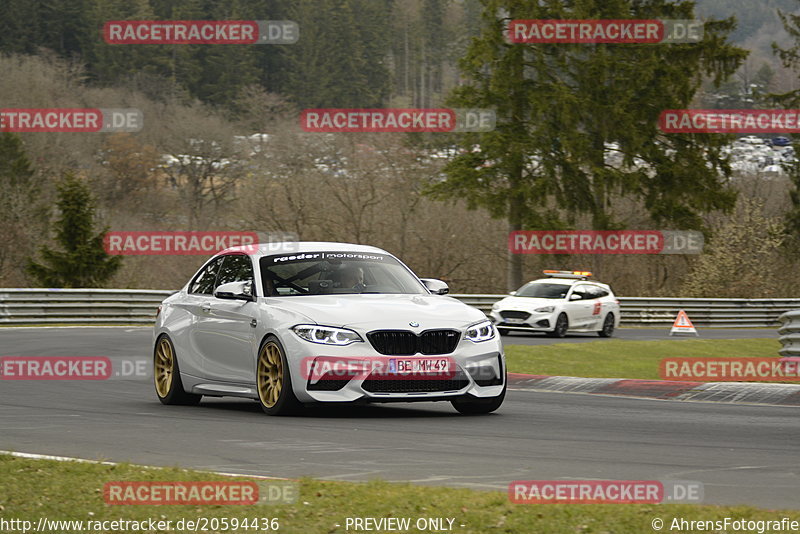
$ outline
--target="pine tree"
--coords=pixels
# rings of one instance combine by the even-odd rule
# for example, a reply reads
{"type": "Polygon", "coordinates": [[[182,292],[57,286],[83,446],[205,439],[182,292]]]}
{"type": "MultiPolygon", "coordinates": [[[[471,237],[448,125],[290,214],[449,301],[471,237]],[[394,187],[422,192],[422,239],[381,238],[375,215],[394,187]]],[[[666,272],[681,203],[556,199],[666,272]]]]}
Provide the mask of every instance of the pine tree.
{"type": "MultiPolygon", "coordinates": [[[[794,162],[784,164],[793,186],[789,193],[791,207],[785,217],[786,231],[789,237],[786,243],[800,252],[800,158],[800,143],[795,141],[793,145],[796,154],[794,162]]],[[[776,43],[772,43],[773,51],[781,61],[784,67],[800,73],[800,15],[779,10],[778,14],[785,30],[794,41],[793,45],[786,48],[781,47],[776,43]]],[[[800,103],[800,88],[786,93],[769,95],[774,101],[788,108],[796,108],[800,103]]]]}
{"type": "Polygon", "coordinates": [[[0,51],[7,53],[22,53],[31,54],[35,52],[40,43],[41,34],[39,30],[39,9],[36,4],[27,0],[4,0],[3,11],[0,21],[0,51]]]}
{"type": "Polygon", "coordinates": [[[56,227],[56,241],[61,247],[60,251],[44,245],[40,250],[43,261],[39,264],[32,258],[28,260],[27,273],[44,287],[86,288],[101,286],[113,276],[121,266],[121,258],[117,256],[108,256],[103,247],[103,237],[107,228],[95,234],[95,214],[94,201],[88,187],[72,173],[66,172],[58,186],[58,197],[57,204],[60,214],[56,227]]]}
{"type": "MultiPolygon", "coordinates": [[[[498,127],[492,132],[463,136],[463,153],[449,162],[445,169],[448,179],[433,186],[430,192],[437,198],[464,197],[472,208],[486,208],[494,217],[507,219],[510,231],[529,229],[556,229],[568,227],[578,214],[590,214],[594,230],[619,228],[611,203],[612,198],[630,195],[644,204],[654,222],[684,229],[702,227],[701,212],[732,208],[736,196],[724,183],[731,170],[720,152],[727,138],[710,134],[664,135],[657,128],[661,110],[688,108],[705,75],[719,82],[734,72],[747,53],[724,42],[734,25],[733,20],[706,22],[703,42],[684,44],[511,44],[504,37],[510,19],[694,19],[693,2],[672,3],[667,0],[591,0],[573,3],[549,0],[534,3],[524,0],[483,0],[484,20],[482,34],[474,40],[460,66],[467,82],[456,90],[449,102],[455,107],[495,109],[498,127]],[[608,165],[605,159],[606,148],[613,144],[621,155],[621,165],[608,165]]],[[[522,257],[510,254],[508,288],[517,288],[522,282],[522,257]]]]}
{"type": "Polygon", "coordinates": [[[295,44],[281,48],[286,76],[280,89],[302,108],[315,107],[332,108],[339,107],[366,108],[382,106],[389,90],[390,77],[384,60],[389,47],[388,40],[389,31],[388,18],[390,7],[386,0],[349,0],[338,2],[319,2],[312,0],[299,0],[291,3],[286,15],[288,19],[296,21],[300,27],[300,40],[295,44]]]}
{"type": "Polygon", "coordinates": [[[33,167],[26,153],[21,139],[16,133],[2,132],[0,136],[0,201],[0,280],[8,275],[15,279],[22,273],[16,273],[26,254],[26,248],[30,247],[31,237],[37,233],[40,218],[42,214],[40,210],[41,203],[36,201],[40,191],[33,167]]]}
{"type": "Polygon", "coordinates": [[[33,177],[34,173],[31,163],[25,152],[22,141],[18,135],[10,132],[2,132],[0,135],[0,182],[6,192],[9,188],[13,188],[30,185],[33,177]]]}

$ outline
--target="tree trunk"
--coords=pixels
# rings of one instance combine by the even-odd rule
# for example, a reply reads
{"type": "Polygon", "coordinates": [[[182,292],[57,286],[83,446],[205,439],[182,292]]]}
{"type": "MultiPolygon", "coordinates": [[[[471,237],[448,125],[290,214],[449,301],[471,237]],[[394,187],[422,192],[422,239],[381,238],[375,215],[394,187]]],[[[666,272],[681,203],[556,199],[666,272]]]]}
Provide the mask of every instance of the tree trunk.
{"type": "MultiPolygon", "coordinates": [[[[525,196],[520,191],[524,179],[525,167],[525,154],[523,148],[514,142],[523,138],[526,130],[527,112],[526,97],[524,87],[524,50],[521,46],[512,52],[515,63],[513,70],[512,113],[511,119],[513,124],[512,144],[509,149],[509,157],[511,161],[509,176],[508,220],[510,232],[522,230],[525,219],[525,196]]],[[[514,291],[522,285],[523,275],[523,255],[515,254],[509,250],[508,272],[507,283],[508,291],[514,291]]]]}
{"type": "MultiPolygon", "coordinates": [[[[517,254],[508,249],[508,261],[507,288],[508,292],[517,290],[522,284],[523,276],[523,255],[517,254]]],[[[510,200],[511,205],[509,212],[509,234],[514,231],[522,230],[522,226],[520,216],[521,208],[518,197],[515,197],[510,200]]]]}

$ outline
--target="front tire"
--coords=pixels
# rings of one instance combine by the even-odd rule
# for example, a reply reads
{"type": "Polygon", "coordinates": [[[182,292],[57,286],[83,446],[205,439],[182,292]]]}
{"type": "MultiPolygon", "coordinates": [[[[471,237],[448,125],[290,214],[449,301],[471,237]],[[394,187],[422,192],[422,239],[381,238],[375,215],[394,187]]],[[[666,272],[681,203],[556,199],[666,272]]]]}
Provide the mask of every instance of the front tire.
{"type": "Polygon", "coordinates": [[[198,405],[203,395],[188,393],[184,390],[180,375],[178,362],[173,343],[169,337],[165,334],[157,339],[154,351],[154,379],[157,396],[162,404],[169,405],[198,405]]]}
{"type": "Polygon", "coordinates": [[[291,375],[284,349],[276,337],[272,336],[264,341],[260,349],[256,366],[256,377],[259,402],[264,412],[269,415],[288,415],[298,412],[302,406],[297,399],[293,392],[291,375]]]}
{"type": "Polygon", "coordinates": [[[566,334],[569,326],[568,319],[565,313],[561,313],[558,317],[553,331],[544,333],[549,337],[558,338],[563,338],[566,334]]]}
{"type": "Polygon", "coordinates": [[[458,412],[465,415],[479,415],[491,413],[498,409],[503,403],[506,391],[505,385],[502,392],[499,396],[485,399],[474,398],[469,400],[457,399],[451,401],[451,403],[458,412]]]}
{"type": "Polygon", "coordinates": [[[602,329],[598,331],[598,335],[603,338],[609,338],[613,335],[615,327],[615,318],[613,313],[608,313],[605,318],[602,329]]]}

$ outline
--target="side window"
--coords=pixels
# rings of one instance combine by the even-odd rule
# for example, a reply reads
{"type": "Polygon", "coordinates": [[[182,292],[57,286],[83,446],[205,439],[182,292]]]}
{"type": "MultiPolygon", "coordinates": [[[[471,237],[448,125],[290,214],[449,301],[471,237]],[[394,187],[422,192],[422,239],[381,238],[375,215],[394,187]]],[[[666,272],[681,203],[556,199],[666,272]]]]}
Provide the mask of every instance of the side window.
{"type": "Polygon", "coordinates": [[[217,278],[216,288],[223,284],[233,282],[254,281],[254,276],[251,259],[248,256],[238,255],[229,255],[225,256],[217,278]]]}
{"type": "Polygon", "coordinates": [[[193,294],[212,294],[215,287],[215,283],[218,271],[223,258],[217,258],[200,271],[190,285],[189,292],[193,294]]]}
{"type": "Polygon", "coordinates": [[[601,297],[600,288],[592,285],[583,285],[585,295],[583,299],[595,299],[601,297]]]}
{"type": "Polygon", "coordinates": [[[600,298],[605,297],[609,295],[609,292],[603,288],[599,286],[591,286],[591,290],[593,295],[593,298],[600,298]]]}
{"type": "Polygon", "coordinates": [[[585,284],[581,284],[574,287],[573,294],[581,297],[581,300],[586,300],[596,298],[591,292],[590,286],[585,284]]]}

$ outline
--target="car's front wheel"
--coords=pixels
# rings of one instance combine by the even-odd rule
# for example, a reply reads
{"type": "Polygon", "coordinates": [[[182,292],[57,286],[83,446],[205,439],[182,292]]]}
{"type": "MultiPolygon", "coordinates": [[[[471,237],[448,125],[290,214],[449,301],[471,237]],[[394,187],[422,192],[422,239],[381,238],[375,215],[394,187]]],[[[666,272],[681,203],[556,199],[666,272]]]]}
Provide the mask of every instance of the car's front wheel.
{"type": "Polygon", "coordinates": [[[302,406],[295,396],[292,387],[292,379],[285,352],[278,339],[273,336],[264,341],[259,351],[256,373],[259,402],[264,412],[270,415],[288,415],[297,412],[302,406]]]}
{"type": "Polygon", "coordinates": [[[188,393],[184,390],[180,375],[178,362],[174,346],[170,338],[165,334],[157,339],[154,351],[154,379],[156,392],[160,402],[166,405],[195,405],[200,402],[202,395],[188,393]]]}
{"type": "Polygon", "coordinates": [[[499,396],[482,399],[473,397],[466,399],[461,398],[452,400],[451,403],[456,410],[462,414],[469,415],[474,415],[487,414],[493,412],[499,408],[503,403],[506,391],[505,385],[502,392],[499,396]]]}
{"type": "Polygon", "coordinates": [[[567,315],[564,313],[560,313],[558,317],[553,331],[546,332],[547,337],[561,338],[565,337],[569,325],[567,315]]]}
{"type": "Polygon", "coordinates": [[[603,324],[602,329],[598,333],[599,337],[607,338],[612,337],[615,327],[615,318],[613,313],[608,313],[605,318],[603,324]]]}

